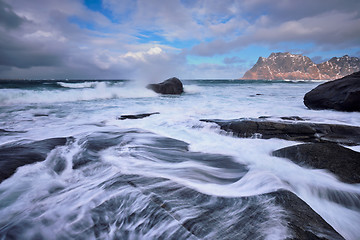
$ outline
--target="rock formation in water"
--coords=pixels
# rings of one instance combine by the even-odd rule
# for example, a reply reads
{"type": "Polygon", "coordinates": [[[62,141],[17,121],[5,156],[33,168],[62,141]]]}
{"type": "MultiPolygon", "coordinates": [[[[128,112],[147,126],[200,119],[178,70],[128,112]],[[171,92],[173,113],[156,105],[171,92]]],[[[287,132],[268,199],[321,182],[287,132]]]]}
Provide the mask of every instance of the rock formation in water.
{"type": "Polygon", "coordinates": [[[332,109],[342,111],[356,111],[360,112],[360,72],[357,72],[342,78],[322,84],[305,94],[304,99],[304,103],[308,108],[313,109],[332,109]]]}
{"type": "MultiPolygon", "coordinates": [[[[50,151],[59,146],[65,145],[72,138],[52,138],[34,142],[23,144],[10,144],[0,147],[0,183],[4,180],[8,178],[16,172],[17,168],[25,165],[30,164],[37,162],[44,161],[50,151]]],[[[63,167],[61,166],[57,166],[53,169],[55,170],[63,167]]]]}
{"type": "MultiPolygon", "coordinates": [[[[345,239],[305,202],[292,192],[282,190],[250,196],[221,196],[205,194],[171,179],[150,174],[141,175],[142,171],[134,172],[115,171],[106,176],[110,164],[102,159],[101,152],[107,149],[112,149],[122,154],[128,154],[126,158],[148,161],[155,161],[162,167],[172,164],[176,165],[173,172],[175,176],[183,172],[183,179],[193,179],[198,183],[222,185],[230,185],[240,181],[250,171],[248,166],[235,160],[230,156],[189,151],[187,142],[161,136],[147,132],[131,129],[117,132],[93,132],[74,141],[82,146],[80,151],[72,157],[72,168],[75,169],[74,175],[91,179],[97,176],[101,176],[97,183],[87,187],[80,184],[83,180],[70,184],[53,185],[57,182],[64,182],[62,177],[52,173],[51,168],[60,175],[64,167],[59,169],[58,163],[67,164],[61,151],[54,152],[52,158],[60,161],[49,161],[42,169],[55,178],[50,184],[56,187],[46,192],[47,188],[36,195],[30,206],[23,204],[26,208],[21,216],[15,212],[15,217],[4,216],[0,221],[0,233],[0,239],[105,239],[110,236],[115,239],[222,239],[226,240],[239,239],[273,239],[279,229],[284,239],[345,239]],[[86,200],[77,209],[83,216],[78,217],[75,209],[54,211],[47,210],[54,207],[55,199],[57,208],[67,206],[72,192],[78,198],[80,191],[86,191],[86,200]],[[93,173],[100,169],[101,173],[93,173]]],[[[0,159],[20,160],[26,164],[32,163],[30,155],[35,155],[35,161],[42,161],[55,146],[66,144],[67,138],[48,139],[28,144],[0,147],[0,159]]],[[[3,205],[11,204],[18,195],[8,196],[3,205]]]]}
{"type": "Polygon", "coordinates": [[[340,58],[334,57],[327,61],[316,65],[309,57],[298,54],[292,54],[288,52],[284,53],[279,52],[277,53],[273,53],[267,58],[260,57],[255,65],[245,73],[242,79],[253,79],[257,80],[261,79],[272,80],[283,79],[296,80],[300,79],[307,80],[315,79],[316,80],[327,80],[340,78],[360,70],[360,59],[356,57],[350,57],[346,55],[340,58]]]}
{"type": "Polygon", "coordinates": [[[154,112],[152,113],[146,113],[131,115],[122,115],[116,119],[120,120],[133,119],[140,119],[151,116],[151,115],[160,114],[159,112],[154,112]]]}
{"type": "Polygon", "coordinates": [[[163,82],[155,84],[151,84],[147,85],[147,88],[152,90],[156,92],[156,93],[167,94],[174,94],[178,95],[183,93],[184,92],[182,83],[178,78],[174,77],[169,79],[168,79],[163,82]]]}
{"type": "Polygon", "coordinates": [[[287,147],[277,150],[272,153],[274,156],[287,158],[298,164],[302,166],[307,167],[318,169],[326,169],[328,170],[340,178],[341,181],[349,183],[360,183],[360,153],[344,147],[337,144],[331,143],[306,143],[308,144],[303,144],[287,147]]]}
{"type": "Polygon", "coordinates": [[[261,118],[259,119],[245,119],[223,120],[218,120],[204,119],[199,121],[210,122],[218,124],[222,130],[232,133],[235,136],[243,138],[260,138],[264,139],[277,138],[292,141],[312,142],[316,143],[320,142],[335,143],[339,143],[347,145],[360,145],[360,127],[335,124],[327,124],[313,123],[302,121],[301,122],[295,121],[274,121],[261,118]]]}

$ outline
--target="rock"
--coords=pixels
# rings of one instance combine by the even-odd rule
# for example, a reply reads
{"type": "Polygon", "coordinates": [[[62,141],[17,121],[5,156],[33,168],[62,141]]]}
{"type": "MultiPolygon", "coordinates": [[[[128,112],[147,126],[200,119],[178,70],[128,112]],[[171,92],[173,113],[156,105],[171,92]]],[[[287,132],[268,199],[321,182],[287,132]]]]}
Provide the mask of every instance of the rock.
{"type": "Polygon", "coordinates": [[[288,117],[279,117],[283,120],[298,121],[306,121],[304,119],[298,116],[290,116],[288,117]]]}
{"type": "Polygon", "coordinates": [[[173,94],[178,95],[183,93],[184,92],[182,83],[178,78],[174,77],[172,78],[166,80],[166,81],[156,84],[151,84],[147,85],[147,88],[152,90],[156,92],[156,93],[167,94],[173,94]]]}
{"type": "MultiPolygon", "coordinates": [[[[243,197],[231,196],[223,196],[206,194],[199,191],[213,184],[226,186],[236,183],[249,172],[248,166],[237,161],[230,156],[190,151],[186,142],[134,129],[107,132],[102,129],[100,132],[93,132],[80,138],[76,143],[83,149],[73,156],[73,168],[78,169],[75,173],[75,181],[64,185],[64,190],[47,196],[39,193],[40,197],[36,196],[31,207],[25,204],[23,208],[1,221],[0,236],[4,239],[27,239],[37,229],[42,229],[34,239],[49,239],[49,233],[57,239],[79,238],[90,239],[95,238],[100,239],[109,237],[109,232],[114,239],[222,239],[226,240],[239,239],[274,239],[274,231],[285,235],[280,237],[286,239],[343,239],[328,223],[295,194],[284,190],[268,193],[243,197]],[[156,161],[163,178],[144,170],[138,172],[113,170],[113,167],[104,161],[101,152],[110,148],[117,151],[126,159],[132,158],[141,161],[156,161]],[[60,199],[58,207],[68,206],[71,190],[76,198],[85,191],[89,199],[79,211],[56,211],[52,216],[53,201],[48,200],[52,198],[60,199]],[[182,175],[184,179],[193,179],[197,184],[190,187],[183,184],[178,180],[182,175]],[[176,166],[168,174],[174,174],[173,178],[161,169],[172,163],[176,166]],[[94,184],[90,184],[86,179],[102,177],[94,184]],[[55,219],[68,219],[68,224],[59,224],[55,219]],[[85,217],[77,218],[80,210],[85,217]],[[18,218],[18,212],[27,212],[18,218]],[[93,173],[98,167],[102,172],[93,173]],[[99,196],[97,187],[102,188],[99,196]],[[82,182],[91,186],[81,186],[82,182]],[[66,198],[65,204],[61,201],[66,198]],[[95,164],[91,169],[90,164],[95,164]]],[[[43,159],[57,142],[63,144],[65,140],[41,141],[24,146],[37,153],[41,150],[39,160],[43,159]]],[[[7,152],[18,149],[8,147],[7,152]]]]}
{"type": "Polygon", "coordinates": [[[285,116],[281,117],[265,116],[261,116],[257,118],[261,119],[265,119],[274,118],[285,120],[292,121],[303,121],[307,120],[298,116],[285,116]]]}
{"type": "MultiPolygon", "coordinates": [[[[127,193],[127,197],[115,196],[105,201],[94,210],[95,215],[106,216],[101,218],[101,221],[95,221],[94,232],[103,231],[104,226],[110,227],[114,222],[119,221],[119,217],[127,219],[156,222],[158,218],[173,226],[180,226],[172,230],[172,236],[163,235],[165,239],[268,239],[271,230],[282,225],[286,231],[286,239],[345,239],[307,204],[293,193],[284,190],[255,196],[243,197],[224,197],[207,195],[167,179],[159,178],[152,178],[134,175],[119,175],[110,182],[103,185],[104,189],[121,189],[128,185],[136,195],[136,201],[145,205],[141,211],[132,212],[122,209],[130,204],[125,201],[134,195],[127,193]],[[143,216],[150,216],[150,220],[143,216]]],[[[150,224],[144,224],[142,231],[147,232],[150,224]]],[[[124,231],[114,230],[119,234],[124,231]]]]}
{"type": "Polygon", "coordinates": [[[288,147],[277,150],[272,153],[275,156],[280,157],[287,158],[299,165],[319,169],[326,169],[328,170],[337,176],[343,181],[349,183],[360,183],[360,153],[333,143],[310,143],[306,144],[302,144],[288,147]]]}
{"type": "Polygon", "coordinates": [[[360,70],[360,59],[356,57],[350,57],[346,55],[339,58],[335,57],[325,62],[316,65],[310,58],[299,54],[292,54],[288,52],[283,53],[279,52],[277,53],[273,53],[267,58],[260,57],[255,65],[245,73],[242,79],[253,79],[260,80],[258,79],[275,80],[281,79],[302,80],[311,80],[315,79],[320,80],[326,80],[339,78],[360,70]]]}
{"type": "Polygon", "coordinates": [[[46,114],[40,113],[36,113],[32,116],[37,117],[47,117],[50,115],[46,114]]]}
{"type": "Polygon", "coordinates": [[[27,131],[12,131],[4,129],[0,129],[0,136],[5,135],[3,136],[8,135],[12,135],[18,133],[24,133],[27,131]]]}
{"type": "Polygon", "coordinates": [[[309,92],[305,94],[304,99],[304,103],[308,108],[313,109],[332,109],[342,111],[360,111],[360,72],[357,72],[342,78],[321,84],[309,92]]]}
{"type": "Polygon", "coordinates": [[[31,164],[36,162],[43,161],[46,159],[48,153],[57,146],[65,145],[69,138],[52,138],[25,144],[6,145],[0,147],[0,182],[10,177],[15,172],[17,168],[27,164],[31,164]]]}
{"type": "Polygon", "coordinates": [[[300,240],[303,239],[324,239],[345,239],[340,235],[327,223],[308,205],[302,200],[293,193],[286,191],[280,191],[268,194],[275,197],[275,203],[283,208],[286,212],[285,220],[287,220],[287,226],[290,230],[292,234],[292,238],[285,238],[288,239],[300,240]]]}
{"type": "Polygon", "coordinates": [[[161,114],[158,112],[155,112],[151,113],[147,113],[132,115],[122,115],[116,119],[119,119],[117,120],[133,119],[140,119],[156,114],[161,114]]]}
{"type": "Polygon", "coordinates": [[[222,130],[233,133],[237,137],[251,138],[253,137],[265,139],[278,138],[292,141],[315,142],[328,142],[339,143],[347,145],[356,145],[360,144],[360,127],[334,124],[324,124],[304,122],[291,122],[271,121],[266,119],[246,119],[224,120],[213,120],[205,119],[199,120],[205,122],[212,122],[218,124],[222,130]]]}

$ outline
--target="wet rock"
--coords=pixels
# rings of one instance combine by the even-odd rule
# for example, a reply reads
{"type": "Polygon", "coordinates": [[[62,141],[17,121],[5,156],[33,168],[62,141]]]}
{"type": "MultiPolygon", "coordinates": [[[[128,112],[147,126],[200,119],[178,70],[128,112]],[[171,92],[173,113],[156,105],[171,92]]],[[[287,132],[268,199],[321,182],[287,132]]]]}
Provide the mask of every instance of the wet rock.
{"type": "Polygon", "coordinates": [[[32,115],[35,117],[47,117],[50,115],[46,114],[40,113],[36,113],[32,115]]]}
{"type": "MultiPolygon", "coordinates": [[[[206,188],[212,184],[227,186],[237,182],[248,173],[248,167],[229,156],[190,151],[186,142],[156,135],[152,133],[132,129],[124,131],[93,132],[75,141],[81,150],[72,160],[83,159],[91,162],[80,164],[76,167],[82,178],[69,185],[56,185],[51,188],[49,198],[54,196],[58,199],[68,199],[72,196],[78,197],[84,190],[90,199],[83,204],[81,209],[68,211],[56,211],[55,215],[51,215],[53,206],[48,197],[42,198],[36,197],[32,207],[23,209],[27,212],[20,217],[5,218],[1,223],[6,227],[0,229],[0,238],[9,239],[27,239],[36,229],[43,228],[47,231],[39,231],[35,239],[70,239],[78,238],[85,239],[106,239],[111,235],[115,239],[221,239],[227,240],[238,239],[265,239],[274,238],[274,230],[284,234],[283,239],[344,239],[303,201],[291,192],[281,191],[244,197],[211,195],[201,192],[202,186],[206,188]],[[107,175],[101,170],[114,168],[103,161],[99,153],[108,148],[119,151],[125,160],[132,158],[141,161],[154,161],[161,168],[172,163],[174,168],[169,174],[174,174],[175,179],[166,174],[162,178],[152,174],[139,175],[142,171],[136,173],[121,171],[113,171],[107,175]],[[197,184],[192,187],[184,185],[177,179],[193,179],[197,184]],[[96,176],[96,185],[84,180],[89,176],[89,181],[96,176]],[[78,185],[85,182],[88,187],[78,185]],[[94,173],[99,168],[101,173],[94,173]],[[68,196],[72,191],[75,195],[68,196]],[[122,151],[123,147],[128,151],[122,151]]],[[[63,144],[66,139],[41,142],[36,142],[39,146],[29,144],[37,151],[44,149],[42,157],[46,156],[46,152],[59,142],[63,144]]],[[[59,201],[59,206],[68,207],[63,202],[59,201]]]]}
{"type": "Polygon", "coordinates": [[[287,225],[290,230],[292,234],[291,238],[286,239],[295,239],[299,240],[304,239],[345,239],[339,234],[326,222],[307,204],[302,200],[294,194],[288,191],[279,191],[268,194],[275,197],[275,203],[285,209],[286,214],[285,218],[287,221],[287,225]]]}
{"type": "Polygon", "coordinates": [[[12,131],[4,129],[0,129],[0,136],[12,135],[15,134],[20,133],[24,133],[27,131],[12,131]]]}
{"type": "Polygon", "coordinates": [[[340,111],[360,111],[360,72],[357,72],[339,79],[333,81],[327,82],[318,86],[309,92],[305,94],[304,99],[304,103],[308,108],[313,109],[332,109],[340,111]]]}
{"type": "Polygon", "coordinates": [[[254,95],[249,95],[249,97],[251,97],[262,96],[264,94],[252,94],[254,95]]]}
{"type": "Polygon", "coordinates": [[[0,182],[10,177],[15,172],[17,168],[27,164],[31,164],[36,162],[43,161],[46,159],[48,153],[53,149],[58,146],[65,145],[69,138],[52,138],[25,144],[16,144],[1,146],[0,149],[0,182]]]}
{"type": "MultiPolygon", "coordinates": [[[[305,119],[298,116],[285,116],[283,117],[279,117],[279,119],[291,121],[305,121],[305,119]]],[[[267,119],[272,118],[276,118],[278,117],[268,116],[261,116],[257,118],[262,119],[267,119]]]]}
{"type": "Polygon", "coordinates": [[[334,124],[324,124],[304,122],[290,122],[272,121],[265,119],[246,119],[222,120],[214,119],[216,120],[202,119],[203,122],[212,122],[218,124],[222,130],[233,133],[236,137],[253,138],[260,138],[264,139],[277,138],[293,141],[314,142],[330,142],[339,143],[347,145],[356,145],[360,144],[360,127],[334,124]]]}
{"type": "Polygon", "coordinates": [[[341,181],[349,183],[360,183],[360,153],[333,143],[310,143],[308,144],[302,144],[288,147],[277,150],[272,153],[274,156],[286,158],[290,159],[293,162],[302,166],[319,169],[325,169],[331,172],[337,176],[341,181]]]}
{"type": "MultiPolygon", "coordinates": [[[[93,211],[92,218],[101,220],[95,225],[96,231],[102,232],[105,225],[108,230],[112,223],[118,220],[119,216],[128,219],[132,212],[131,219],[135,222],[139,219],[158,224],[159,218],[178,226],[174,231],[177,237],[167,236],[165,231],[163,237],[169,239],[186,239],[192,236],[196,239],[266,239],[273,229],[282,224],[286,229],[288,235],[286,239],[344,239],[339,234],[303,201],[294,194],[288,191],[281,191],[249,197],[224,197],[207,195],[167,179],[159,178],[151,178],[134,175],[119,175],[109,182],[112,183],[103,185],[104,189],[121,189],[128,184],[136,192],[142,192],[135,198],[142,199],[145,206],[142,211],[131,212],[126,210],[132,207],[132,203],[127,203],[125,198],[110,199],[99,206],[93,211]],[[100,217],[106,215],[107,219],[100,217]],[[145,217],[150,215],[153,219],[145,217]]],[[[146,227],[152,224],[145,224],[142,230],[149,231],[146,227]]],[[[122,234],[122,230],[115,233],[122,234]]]]}
{"type": "Polygon", "coordinates": [[[298,116],[290,116],[288,117],[279,117],[283,120],[298,121],[306,121],[304,119],[298,116]]]}
{"type": "Polygon", "coordinates": [[[154,112],[152,113],[145,113],[141,114],[129,115],[122,115],[116,119],[119,119],[117,120],[133,119],[140,119],[156,114],[161,114],[158,112],[154,112]]]}
{"type": "Polygon", "coordinates": [[[179,95],[183,93],[184,92],[182,83],[178,78],[174,77],[169,79],[168,79],[163,82],[155,84],[151,84],[147,85],[147,88],[152,90],[156,92],[156,93],[167,94],[172,94],[179,95]]]}

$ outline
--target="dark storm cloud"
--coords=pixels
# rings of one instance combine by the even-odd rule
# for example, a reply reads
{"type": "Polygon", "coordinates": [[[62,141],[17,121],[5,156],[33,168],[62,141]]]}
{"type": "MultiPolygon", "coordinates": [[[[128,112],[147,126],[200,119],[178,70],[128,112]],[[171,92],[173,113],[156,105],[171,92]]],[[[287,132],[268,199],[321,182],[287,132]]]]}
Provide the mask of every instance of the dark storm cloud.
{"type": "Polygon", "coordinates": [[[56,66],[60,65],[62,61],[62,57],[58,53],[53,50],[47,49],[42,49],[42,47],[36,44],[30,44],[28,43],[10,36],[6,36],[5,32],[0,31],[0,65],[5,66],[14,66],[20,68],[28,68],[36,66],[56,66]]]}
{"type": "Polygon", "coordinates": [[[242,32],[233,38],[228,40],[219,38],[209,42],[203,42],[192,48],[191,53],[196,55],[207,56],[212,56],[218,54],[222,54],[241,49],[254,44],[266,46],[270,48],[277,47],[279,43],[290,42],[296,44],[311,43],[324,50],[329,50],[342,49],[356,47],[360,46],[360,1],[341,1],[337,0],[321,1],[314,1],[310,0],[298,1],[281,0],[276,2],[267,0],[249,1],[239,1],[234,3],[238,11],[237,20],[244,19],[249,20],[249,25],[244,28],[242,32]]]}
{"type": "Polygon", "coordinates": [[[58,78],[64,77],[97,78],[151,78],[162,75],[181,73],[190,78],[192,74],[198,76],[206,73],[215,75],[228,76],[243,71],[239,65],[246,65],[240,58],[223,56],[223,62],[218,64],[188,63],[186,55],[212,56],[218,54],[230,54],[249,46],[284,49],[281,44],[289,43],[287,47],[304,52],[313,50],[323,51],[352,48],[356,50],[360,44],[360,0],[304,0],[300,1],[286,0],[275,1],[271,0],[199,0],[195,1],[181,0],[164,1],[160,0],[102,0],[101,9],[89,9],[83,0],[0,0],[0,78],[10,76],[24,76],[58,78]]]}
{"type": "Polygon", "coordinates": [[[19,27],[25,20],[14,13],[11,6],[0,0],[0,25],[1,25],[7,29],[11,29],[19,27]]]}

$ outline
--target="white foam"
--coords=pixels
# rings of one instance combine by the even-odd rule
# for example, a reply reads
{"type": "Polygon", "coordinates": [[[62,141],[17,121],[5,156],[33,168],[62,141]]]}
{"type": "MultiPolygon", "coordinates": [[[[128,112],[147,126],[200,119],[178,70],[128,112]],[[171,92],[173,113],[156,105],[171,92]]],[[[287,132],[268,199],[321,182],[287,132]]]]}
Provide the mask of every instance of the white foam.
{"type": "Polygon", "coordinates": [[[94,85],[94,88],[84,87],[90,83],[84,83],[81,87],[80,85],[72,86],[67,90],[23,90],[5,89],[1,91],[0,96],[0,106],[3,105],[27,104],[36,103],[50,103],[73,102],[81,101],[102,100],[110,99],[133,98],[146,98],[159,96],[152,91],[145,88],[131,87],[127,88],[115,86],[107,86],[105,82],[101,82],[94,85]]]}
{"type": "MultiPolygon", "coordinates": [[[[300,167],[285,159],[270,156],[272,151],[299,143],[282,140],[242,139],[220,134],[219,128],[214,124],[200,122],[199,119],[210,118],[232,119],[246,117],[272,116],[277,117],[297,115],[315,122],[344,124],[360,126],[360,113],[350,113],[327,110],[315,111],[307,109],[303,104],[303,96],[320,82],[288,83],[271,82],[265,83],[233,84],[195,85],[189,84],[184,86],[186,93],[180,96],[161,96],[147,89],[142,85],[131,84],[109,86],[101,82],[93,86],[87,85],[70,85],[64,90],[36,90],[2,89],[0,93],[0,105],[2,105],[0,116],[0,129],[23,130],[27,132],[21,134],[1,136],[1,143],[22,139],[41,139],[59,136],[79,135],[94,131],[105,131],[110,125],[114,129],[124,129],[135,128],[153,132],[160,135],[189,142],[191,151],[228,155],[241,164],[246,164],[250,169],[249,173],[237,182],[231,184],[203,183],[176,171],[185,168],[199,168],[199,165],[169,165],[152,162],[146,162],[131,158],[119,163],[119,153],[113,149],[103,153],[103,159],[114,166],[109,175],[121,171],[130,173],[153,174],[152,176],[165,177],[204,193],[219,196],[250,196],[282,189],[288,189],[294,192],[309,204],[317,212],[349,240],[359,235],[356,223],[360,221],[358,212],[347,209],[318,196],[315,189],[325,188],[352,193],[359,193],[360,186],[342,183],[332,174],[323,170],[312,170],[300,167]],[[150,112],[161,112],[143,119],[121,121],[116,118],[123,114],[149,113],[150,112]],[[36,112],[49,114],[43,117],[33,117],[36,112]]],[[[63,153],[63,157],[70,163],[58,181],[76,181],[78,172],[72,170],[70,165],[71,159],[79,149],[75,147],[63,153]]],[[[31,169],[24,167],[16,176],[1,183],[2,190],[7,187],[12,195],[11,187],[16,193],[16,189],[12,184],[21,179],[25,170],[31,169]]],[[[87,199],[81,197],[81,187],[74,183],[74,194],[79,197],[77,206],[87,199]]],[[[87,179],[86,187],[101,195],[101,190],[93,190],[90,186],[101,181],[95,178],[87,179]]],[[[32,166],[34,173],[50,174],[41,171],[44,163],[32,166]]],[[[54,176],[37,176],[46,186],[46,181],[54,176]]],[[[28,186],[22,182],[18,187],[23,191],[28,186]]],[[[207,167],[207,171],[213,172],[215,170],[207,167]]],[[[359,147],[351,148],[360,152],[359,147]]],[[[70,202],[71,193],[66,201],[70,202]]]]}
{"type": "Polygon", "coordinates": [[[70,83],[62,82],[58,82],[57,84],[63,87],[68,88],[76,88],[74,89],[83,88],[92,88],[101,83],[99,82],[91,82],[75,83],[70,83]]]}

